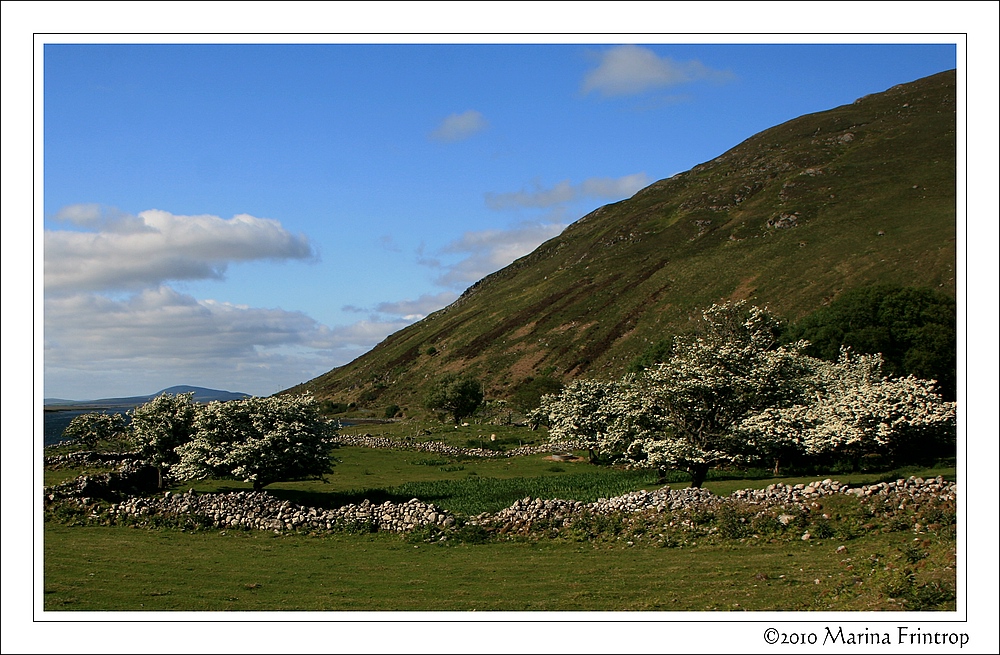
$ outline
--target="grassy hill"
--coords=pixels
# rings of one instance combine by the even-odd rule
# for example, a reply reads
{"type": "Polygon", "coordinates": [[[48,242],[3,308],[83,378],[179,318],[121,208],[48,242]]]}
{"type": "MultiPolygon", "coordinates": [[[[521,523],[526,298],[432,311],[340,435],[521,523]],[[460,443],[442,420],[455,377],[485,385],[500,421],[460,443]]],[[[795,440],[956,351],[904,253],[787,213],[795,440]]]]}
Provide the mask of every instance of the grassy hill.
{"type": "Polygon", "coordinates": [[[474,374],[484,383],[488,398],[509,398],[524,381],[544,374],[559,379],[618,376],[652,343],[686,328],[698,309],[726,299],[748,299],[792,320],[814,311],[848,289],[877,282],[927,287],[955,295],[956,229],[956,72],[947,71],[823,112],[806,115],[757,134],[713,160],[641,190],[630,199],[598,208],[528,255],[471,286],[455,303],[396,333],[358,359],[288,391],[312,391],[320,398],[374,408],[397,404],[416,412],[429,382],[448,371],[474,374]]]}

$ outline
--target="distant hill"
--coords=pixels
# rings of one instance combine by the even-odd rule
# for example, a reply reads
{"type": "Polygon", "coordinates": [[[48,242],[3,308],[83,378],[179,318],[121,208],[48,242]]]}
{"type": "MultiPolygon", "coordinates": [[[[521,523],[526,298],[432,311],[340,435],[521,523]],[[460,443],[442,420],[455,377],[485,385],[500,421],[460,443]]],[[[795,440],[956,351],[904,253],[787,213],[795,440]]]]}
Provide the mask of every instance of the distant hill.
{"type": "Polygon", "coordinates": [[[396,404],[416,413],[429,382],[448,371],[473,374],[485,384],[488,399],[511,398],[535,377],[567,381],[578,377],[618,377],[650,344],[689,328],[699,309],[724,300],[747,299],[793,321],[828,303],[848,289],[879,282],[929,288],[956,295],[956,72],[948,71],[858,99],[851,104],[797,118],[757,134],[717,158],[640,190],[632,198],[596,209],[523,258],[471,286],[455,303],[392,335],[364,356],[285,392],[312,391],[319,398],[377,409],[396,404]]]}
{"type": "Polygon", "coordinates": [[[48,446],[59,442],[65,429],[74,417],[85,413],[97,411],[121,414],[143,404],[164,393],[174,394],[194,392],[193,401],[200,403],[207,403],[213,401],[227,401],[250,397],[246,394],[184,385],[180,385],[167,388],[153,394],[139,396],[78,401],[54,398],[43,399],[44,421],[44,444],[48,446]]]}
{"type": "Polygon", "coordinates": [[[143,404],[162,394],[176,394],[194,392],[193,401],[201,403],[205,403],[213,401],[224,401],[240,399],[249,397],[249,394],[182,385],[177,385],[162,390],[153,394],[139,396],[78,401],[50,398],[43,399],[43,404],[48,409],[56,407],[71,409],[98,408],[110,408],[133,407],[143,404]]]}

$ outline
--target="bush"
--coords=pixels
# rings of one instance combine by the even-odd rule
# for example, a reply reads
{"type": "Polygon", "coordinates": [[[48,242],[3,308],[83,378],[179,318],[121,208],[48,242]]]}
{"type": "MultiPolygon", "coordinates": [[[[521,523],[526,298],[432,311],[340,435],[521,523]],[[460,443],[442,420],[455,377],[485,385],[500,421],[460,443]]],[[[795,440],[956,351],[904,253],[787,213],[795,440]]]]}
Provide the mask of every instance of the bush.
{"type": "Polygon", "coordinates": [[[181,460],[176,469],[177,475],[185,478],[232,477],[252,484],[256,491],[273,482],[292,479],[319,478],[331,468],[332,464],[326,439],[332,432],[330,425],[320,416],[316,402],[309,395],[297,397],[280,396],[209,403],[200,410],[195,422],[196,437],[176,450],[181,460]]]}
{"type": "Polygon", "coordinates": [[[511,401],[516,408],[522,412],[528,412],[538,408],[544,395],[557,394],[564,388],[562,382],[549,376],[540,376],[538,377],[528,377],[517,386],[512,394],[511,401]]]}
{"type": "Polygon", "coordinates": [[[451,414],[456,425],[464,418],[472,415],[483,402],[484,396],[482,385],[475,379],[468,377],[463,377],[453,374],[448,374],[441,378],[434,384],[425,400],[425,407],[433,411],[438,411],[451,414]]]}
{"type": "Polygon", "coordinates": [[[881,353],[885,361],[887,374],[894,376],[912,375],[919,378],[937,380],[940,392],[946,401],[956,398],[956,302],[954,298],[932,290],[892,285],[877,285],[848,291],[829,305],[805,317],[788,328],[782,338],[787,344],[804,338],[810,342],[805,354],[836,362],[842,347],[849,347],[855,352],[869,354],[881,353]]]}
{"type": "Polygon", "coordinates": [[[194,434],[194,421],[198,410],[193,401],[193,392],[175,395],[163,394],[131,411],[131,426],[134,441],[138,447],[140,456],[158,470],[158,488],[164,488],[164,478],[180,460],[176,449],[190,441],[194,434]]]}
{"type": "Polygon", "coordinates": [[[719,535],[725,538],[734,539],[746,538],[754,534],[754,512],[745,506],[741,506],[734,503],[728,503],[721,506],[715,515],[719,535]]]}
{"type": "Polygon", "coordinates": [[[122,414],[97,412],[83,414],[73,418],[62,434],[63,438],[72,439],[84,446],[92,449],[101,441],[111,441],[118,440],[124,431],[126,424],[125,418],[122,414]]]}

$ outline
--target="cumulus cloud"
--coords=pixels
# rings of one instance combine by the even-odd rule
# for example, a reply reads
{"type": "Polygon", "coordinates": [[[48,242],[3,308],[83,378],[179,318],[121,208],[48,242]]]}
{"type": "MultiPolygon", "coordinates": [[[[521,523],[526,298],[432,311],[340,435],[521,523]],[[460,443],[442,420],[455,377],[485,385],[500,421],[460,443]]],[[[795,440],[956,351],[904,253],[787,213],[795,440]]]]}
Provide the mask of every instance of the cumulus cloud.
{"type": "Polygon", "coordinates": [[[467,231],[462,237],[446,245],[442,250],[442,254],[464,256],[452,265],[440,265],[446,271],[434,281],[439,285],[456,289],[461,289],[506,266],[521,257],[528,254],[544,242],[560,234],[565,228],[567,224],[556,222],[526,222],[506,230],[467,231]]]}
{"type": "Polygon", "coordinates": [[[423,294],[415,300],[408,300],[379,303],[375,309],[378,313],[398,316],[407,321],[415,321],[420,320],[429,314],[446,306],[455,300],[459,295],[451,291],[446,291],[436,294],[423,294]]]}
{"type": "Polygon", "coordinates": [[[620,199],[630,196],[650,183],[646,174],[641,172],[617,178],[587,178],[577,185],[571,184],[569,180],[564,180],[549,188],[544,188],[536,182],[533,189],[506,193],[486,193],[485,198],[487,206],[496,210],[519,208],[543,208],[550,207],[587,197],[606,199],[620,199]]]}
{"type": "Polygon", "coordinates": [[[430,135],[432,139],[445,142],[453,142],[466,139],[485,129],[489,124],[480,112],[471,109],[462,113],[448,115],[430,135]]]}
{"type": "Polygon", "coordinates": [[[224,277],[228,263],[257,260],[308,260],[317,257],[307,237],[292,234],[277,221],[243,214],[227,219],[209,215],[183,216],[153,209],[133,215],[99,205],[81,204],[63,208],[51,218],[62,227],[45,231],[44,346],[47,395],[81,398],[112,395],[106,390],[119,390],[121,395],[133,395],[180,383],[193,384],[269,395],[350,361],[408,323],[402,319],[362,321],[354,325],[331,328],[298,311],[247,306],[186,295],[168,286],[167,281],[224,277]]]}
{"type": "Polygon", "coordinates": [[[266,395],[347,363],[411,321],[401,319],[360,321],[351,325],[330,328],[301,312],[251,307],[212,300],[201,300],[164,286],[147,289],[123,299],[114,299],[91,292],[45,298],[45,369],[64,390],[61,394],[68,397],[93,398],[84,390],[73,391],[73,385],[87,385],[108,377],[105,387],[116,384],[111,373],[118,372],[118,385],[132,389],[124,395],[139,393],[136,382],[155,373],[156,379],[218,387],[266,395]]]}
{"type": "Polygon", "coordinates": [[[75,205],[61,209],[54,218],[85,230],[45,230],[44,238],[45,289],[47,293],[117,290],[133,291],[157,286],[169,280],[223,279],[229,262],[260,260],[312,259],[317,255],[305,235],[292,235],[278,221],[241,214],[227,220],[213,215],[183,216],[155,209],[144,211],[134,216],[92,205],[75,205]]]}
{"type": "Polygon", "coordinates": [[[58,346],[61,359],[82,358],[116,359],[149,358],[227,358],[251,356],[255,348],[291,345],[332,348],[328,329],[301,312],[256,308],[211,300],[200,300],[165,286],[147,289],[121,300],[90,293],[49,297],[45,301],[46,348],[51,352],[58,346]]]}
{"type": "Polygon", "coordinates": [[[637,94],[653,89],[678,85],[703,80],[723,82],[733,79],[732,72],[714,70],[695,60],[679,62],[667,57],[661,57],[650,49],[632,45],[624,45],[601,52],[598,65],[585,75],[581,88],[584,94],[596,92],[605,97],[637,94]]]}
{"type": "MultiPolygon", "coordinates": [[[[354,313],[366,313],[376,317],[385,315],[397,317],[407,322],[413,322],[418,321],[437,310],[441,309],[457,299],[458,294],[452,291],[444,291],[437,294],[423,294],[414,300],[407,299],[398,301],[388,301],[379,303],[372,308],[360,307],[352,305],[343,306],[341,310],[354,313]]],[[[440,267],[439,262],[431,267],[440,267]]]]}
{"type": "Polygon", "coordinates": [[[141,218],[123,212],[115,208],[105,207],[98,204],[77,204],[61,208],[54,216],[55,221],[68,223],[84,228],[97,229],[101,231],[114,233],[151,232],[155,229],[146,225],[141,218]]]}

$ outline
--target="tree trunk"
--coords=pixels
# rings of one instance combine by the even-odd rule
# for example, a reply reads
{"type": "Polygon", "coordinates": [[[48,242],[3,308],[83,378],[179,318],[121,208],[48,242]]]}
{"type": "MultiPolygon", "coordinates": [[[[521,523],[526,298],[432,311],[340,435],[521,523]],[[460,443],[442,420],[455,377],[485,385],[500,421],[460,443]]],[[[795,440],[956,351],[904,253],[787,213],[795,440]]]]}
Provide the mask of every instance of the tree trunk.
{"type": "Polygon", "coordinates": [[[253,490],[256,492],[260,492],[262,489],[264,485],[261,481],[257,480],[256,479],[253,483],[253,490]]]}
{"type": "Polygon", "coordinates": [[[691,486],[696,488],[701,487],[707,475],[709,468],[709,464],[699,464],[691,466],[688,470],[692,478],[691,486]]]}
{"type": "Polygon", "coordinates": [[[777,457],[774,462],[773,474],[776,478],[779,474],[779,467],[780,461],[777,457]]]}
{"type": "Polygon", "coordinates": [[[157,490],[163,490],[163,474],[161,466],[157,466],[158,480],[157,490]]]}
{"type": "Polygon", "coordinates": [[[657,480],[657,484],[663,485],[666,484],[666,476],[667,472],[665,467],[658,467],[657,470],[658,479],[657,480]]]}

